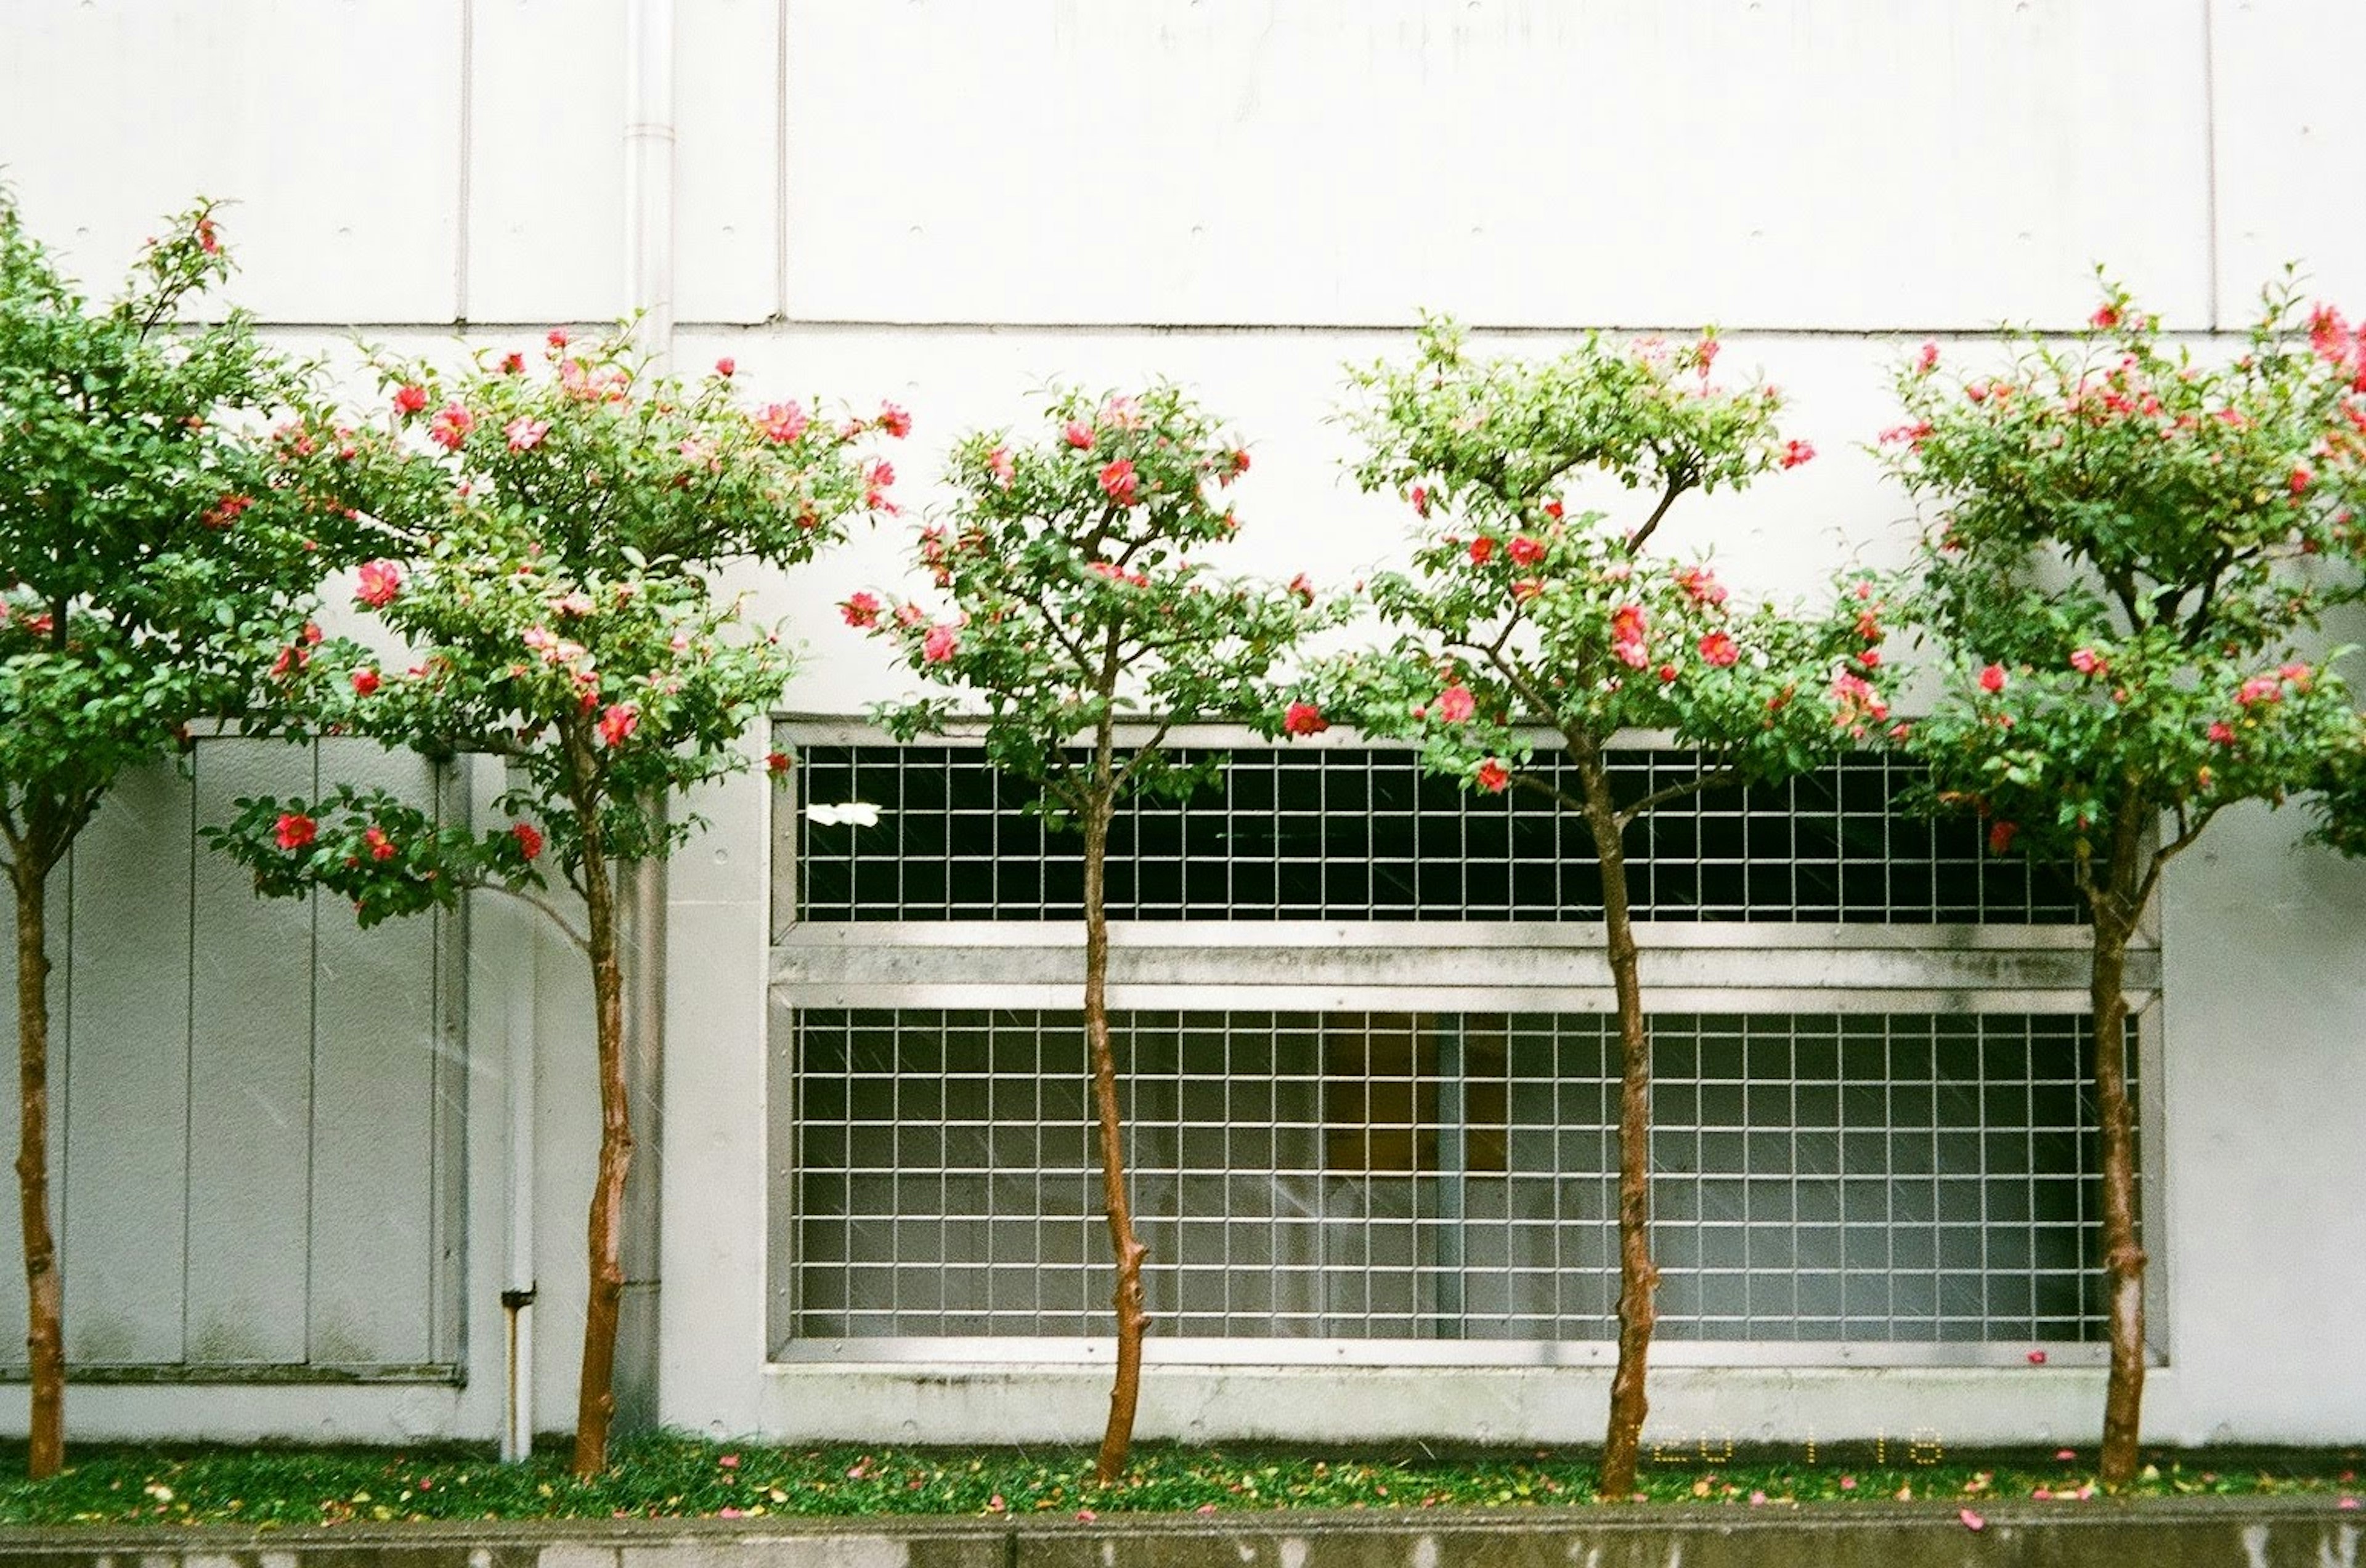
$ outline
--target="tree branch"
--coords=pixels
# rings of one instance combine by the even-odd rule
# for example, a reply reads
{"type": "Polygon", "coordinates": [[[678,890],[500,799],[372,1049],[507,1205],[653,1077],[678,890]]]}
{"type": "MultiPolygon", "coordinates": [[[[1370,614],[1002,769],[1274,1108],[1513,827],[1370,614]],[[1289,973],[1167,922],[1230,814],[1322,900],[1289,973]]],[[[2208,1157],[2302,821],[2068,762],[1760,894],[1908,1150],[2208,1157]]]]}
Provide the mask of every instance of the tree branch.
{"type": "Polygon", "coordinates": [[[1630,556],[1639,553],[1644,543],[1655,530],[1678,497],[1691,487],[1692,480],[1688,473],[1680,468],[1671,474],[1667,490],[1642,525],[1628,541],[1627,547],[1630,556]]]}
{"type": "MultiPolygon", "coordinates": [[[[485,890],[499,893],[524,903],[543,913],[567,940],[588,957],[591,953],[588,939],[572,925],[557,907],[538,895],[500,883],[488,881],[478,886],[485,890]]],[[[569,879],[571,886],[576,880],[571,876],[569,879]]]]}
{"type": "Polygon", "coordinates": [[[1657,807],[1690,795],[1738,782],[1741,776],[1738,769],[1729,766],[1713,770],[1651,792],[1629,805],[1614,812],[1614,819],[1622,829],[1636,818],[1657,807]]]}

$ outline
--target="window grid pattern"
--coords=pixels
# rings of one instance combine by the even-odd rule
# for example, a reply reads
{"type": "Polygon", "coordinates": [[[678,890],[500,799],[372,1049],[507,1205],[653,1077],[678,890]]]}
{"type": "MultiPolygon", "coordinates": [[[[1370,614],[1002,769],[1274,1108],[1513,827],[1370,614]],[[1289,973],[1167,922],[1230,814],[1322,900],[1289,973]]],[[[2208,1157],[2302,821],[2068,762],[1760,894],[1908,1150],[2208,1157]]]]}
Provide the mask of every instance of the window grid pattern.
{"type": "MultiPolygon", "coordinates": [[[[1578,920],[1601,919],[1599,867],[1581,820],[1527,791],[1478,796],[1449,779],[1424,775],[1413,751],[1324,748],[1234,750],[1219,778],[1183,801],[1139,801],[1123,807],[1112,829],[1107,892],[1112,919],[1155,920],[1578,920]]],[[[1926,818],[1899,803],[1920,776],[1910,761],[1876,754],[1853,757],[1783,784],[1708,790],[1654,809],[1629,829],[1629,876],[1636,918],[1655,921],[2077,924],[2086,910],[2063,869],[1985,852],[1981,824],[1968,818],[1926,818]]],[[[1034,791],[997,774],[976,747],[836,743],[797,749],[797,919],[820,922],[1076,919],[1082,916],[1081,840],[1028,812],[1034,791]],[[852,802],[877,807],[876,822],[846,819],[827,808],[852,802]]],[[[1620,753],[1615,768],[1623,799],[1693,775],[1699,761],[1687,751],[1639,750],[1620,753]]],[[[1548,751],[1536,765],[1559,775],[1570,766],[1548,751]]]]}
{"type": "MultiPolygon", "coordinates": [[[[1132,1190],[1150,1258],[1144,1282],[1162,1338],[1605,1340],[1616,1335],[1616,1021],[1603,1015],[1140,1011],[1117,1015],[1132,1190]]],[[[1940,1343],[2093,1341],[2107,1333],[2090,1268],[2100,1215],[2088,1028],[2078,1016],[1656,1015],[1654,1193],[1662,1336],[1669,1340],[1940,1343]]],[[[794,1023],[792,1253],[779,1332],[790,1339],[1106,1335],[1106,1259],[1080,1022],[1073,1012],[806,1009],[794,1023]]]]}

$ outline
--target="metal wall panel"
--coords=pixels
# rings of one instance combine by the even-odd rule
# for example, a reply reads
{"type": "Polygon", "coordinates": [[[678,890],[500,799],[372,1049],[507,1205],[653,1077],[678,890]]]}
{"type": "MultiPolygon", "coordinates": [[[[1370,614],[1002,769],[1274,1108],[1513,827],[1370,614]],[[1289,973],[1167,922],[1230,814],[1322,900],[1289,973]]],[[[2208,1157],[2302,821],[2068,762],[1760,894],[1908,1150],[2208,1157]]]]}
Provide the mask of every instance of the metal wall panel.
{"type": "MultiPolygon", "coordinates": [[[[348,908],[323,898],[319,905],[314,1008],[315,1113],[310,1129],[308,1360],[331,1365],[424,1363],[451,1357],[441,1248],[451,1239],[438,1199],[453,1155],[442,1134],[458,1113],[440,1097],[456,1094],[463,1074],[444,1062],[446,1041],[436,955],[450,923],[444,915],[393,920],[362,931],[348,908]]],[[[429,769],[414,757],[356,745],[322,752],[322,785],[382,786],[416,801],[434,788],[429,769]]]]}
{"type": "Polygon", "coordinates": [[[2326,62],[2353,62],[2366,57],[2366,6],[2260,0],[2216,0],[2211,6],[2214,152],[2216,173],[2220,322],[2237,329],[2258,314],[2260,287],[2281,276],[2286,264],[2298,264],[2308,281],[2307,296],[2335,300],[2355,315],[2366,312],[2366,207],[2355,198],[2361,164],[2366,164],[2366,136],[2338,66],[2328,79],[2315,75],[2326,62]]]}
{"type": "Polygon", "coordinates": [[[2189,321],[2207,310],[2208,207],[2203,0],[1881,6],[1837,0],[1639,0],[1581,6],[1538,0],[1167,1],[1124,7],[1031,0],[985,7],[923,0],[890,8],[795,0],[789,11],[788,312],[795,319],[1110,323],[1389,323],[1428,305],[1489,322],[1944,328],[2087,314],[2097,259],[2136,272],[2157,308],[2189,321]]]}
{"type": "Polygon", "coordinates": [[[76,1045],[67,1065],[66,1180],[61,1216],[67,1356],[71,1363],[179,1363],[184,1358],[189,1134],[191,785],[171,770],[155,770],[123,779],[84,830],[73,858],[73,933],[63,992],[76,1045]]]}
{"type": "MultiPolygon", "coordinates": [[[[228,857],[201,850],[194,859],[191,942],[186,1300],[187,1359],[192,1364],[286,1364],[305,1360],[306,1186],[313,1102],[312,996],[314,900],[257,900],[250,874],[228,857]]],[[[310,750],[266,742],[225,739],[205,743],[192,755],[197,823],[220,823],[234,814],[236,797],[311,792],[314,758],[310,750]]]]}
{"type": "MultiPolygon", "coordinates": [[[[675,289],[678,316],[683,320],[750,322],[767,320],[779,310],[780,210],[783,196],[779,135],[782,0],[682,0],[677,13],[675,289]]],[[[683,361],[686,371],[703,368],[704,361],[683,361]]]]}
{"type": "Polygon", "coordinates": [[[509,322],[612,320],[624,310],[625,28],[624,0],[498,0],[472,5],[469,67],[468,241],[465,315],[474,321],[509,322]]]}
{"type": "Polygon", "coordinates": [[[270,320],[332,322],[451,320],[455,308],[461,119],[458,97],[462,0],[222,0],[208,5],[154,5],[137,0],[10,6],[0,56],[0,150],[36,231],[70,254],[71,265],[98,292],[109,292],[141,239],[201,193],[233,202],[221,222],[242,266],[229,295],[270,320]]]}

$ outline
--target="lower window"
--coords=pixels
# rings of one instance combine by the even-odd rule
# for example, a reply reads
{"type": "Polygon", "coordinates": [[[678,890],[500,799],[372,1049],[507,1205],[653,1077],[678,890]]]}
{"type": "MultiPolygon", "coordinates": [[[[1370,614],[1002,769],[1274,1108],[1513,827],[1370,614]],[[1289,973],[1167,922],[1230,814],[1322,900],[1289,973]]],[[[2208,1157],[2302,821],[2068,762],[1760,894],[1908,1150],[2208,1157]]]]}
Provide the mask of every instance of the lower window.
{"type": "MultiPolygon", "coordinates": [[[[1363,1342],[1375,1360],[1466,1341],[1465,1358],[1523,1359],[1517,1346],[1608,1341],[1615,1335],[1617,1038],[1607,1014],[1136,1011],[1115,1016],[1132,1201],[1150,1256],[1145,1277],[1155,1344],[1247,1352],[1246,1341],[1363,1342]]],[[[2076,1014],[1655,1014],[1654,1235],[1662,1341],[1735,1345],[1857,1345],[1900,1359],[1953,1359],[1936,1348],[2075,1346],[2107,1335],[2093,1276],[2099,1201],[2088,1029],[2076,1014]]],[[[974,1353],[1006,1358],[1031,1342],[1106,1337],[1110,1284],[1080,1019],[1074,1011],[802,1009],[792,1015],[779,1064],[773,1337],[783,1357],[974,1353]]]]}

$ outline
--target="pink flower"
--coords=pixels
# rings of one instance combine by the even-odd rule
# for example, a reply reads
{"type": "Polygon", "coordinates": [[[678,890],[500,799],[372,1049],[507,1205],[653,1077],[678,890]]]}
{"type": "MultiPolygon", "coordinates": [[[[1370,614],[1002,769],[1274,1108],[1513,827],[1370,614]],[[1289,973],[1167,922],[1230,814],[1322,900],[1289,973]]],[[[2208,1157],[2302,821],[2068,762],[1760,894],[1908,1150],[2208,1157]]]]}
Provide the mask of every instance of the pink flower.
{"type": "Polygon", "coordinates": [[[554,350],[563,350],[570,341],[569,333],[564,329],[553,329],[546,335],[547,345],[554,350]]]}
{"type": "Polygon", "coordinates": [[[911,417],[907,411],[891,402],[884,402],[874,423],[893,438],[901,439],[908,435],[912,427],[911,417]]]}
{"type": "Polygon", "coordinates": [[[310,817],[298,813],[286,813],[279,816],[275,826],[275,837],[279,850],[293,852],[313,843],[317,837],[317,824],[310,817]]]}
{"type": "Polygon", "coordinates": [[[2262,675],[2247,680],[2238,690],[2236,700],[2241,705],[2249,706],[2280,702],[2283,694],[2282,679],[2273,675],[2262,675]]]}
{"type": "Polygon", "coordinates": [[[925,636],[923,642],[923,658],[928,662],[945,662],[952,659],[958,649],[959,636],[957,627],[951,625],[940,624],[931,626],[925,636]]]}
{"type": "Polygon", "coordinates": [[[1532,565],[1543,558],[1546,553],[1546,546],[1540,540],[1523,535],[1509,540],[1507,552],[1510,559],[1516,564],[1524,566],[1532,565]]]}
{"type": "Polygon", "coordinates": [[[1498,759],[1491,757],[1482,762],[1475,774],[1475,781],[1482,790],[1492,793],[1500,793],[1509,784],[1511,775],[1506,766],[1498,759]]]}
{"type": "Polygon", "coordinates": [[[859,628],[876,626],[882,607],[881,602],[871,593],[859,592],[851,595],[839,607],[846,625],[859,628]]]}
{"type": "Polygon", "coordinates": [[[620,745],[634,733],[640,716],[636,704],[612,704],[600,714],[597,728],[603,744],[612,747],[620,745]]]}
{"type": "Polygon", "coordinates": [[[380,827],[373,826],[366,830],[363,840],[374,861],[382,862],[395,858],[398,852],[397,847],[380,827]]]}
{"type": "Polygon", "coordinates": [[[1472,539],[1469,547],[1469,558],[1473,565],[1485,565],[1493,555],[1495,542],[1492,537],[1482,536],[1472,539]]]}
{"type": "Polygon", "coordinates": [[[727,355],[720,357],[715,362],[714,370],[717,377],[727,379],[731,378],[736,373],[736,358],[727,355]]]}
{"type": "Polygon", "coordinates": [[[1459,683],[1446,687],[1436,697],[1434,712],[1442,722],[1457,724],[1466,722],[1475,715],[1476,705],[1474,694],[1466,687],[1459,683]]]}
{"type": "Polygon", "coordinates": [[[1816,448],[1808,441],[1794,439],[1786,441],[1779,458],[1779,467],[1786,470],[1802,465],[1813,459],[1816,455],[1816,448]]]}
{"type": "Polygon", "coordinates": [[[2007,684],[2007,671],[2001,664],[1992,663],[1985,667],[1978,675],[1977,683],[1983,691],[1992,694],[2000,694],[2007,684]]]}
{"type": "Polygon", "coordinates": [[[383,608],[399,595],[405,582],[400,565],[391,560],[381,558],[366,562],[357,570],[355,596],[358,603],[372,608],[383,608]]]}
{"type": "Polygon", "coordinates": [[[1289,704],[1284,716],[1284,729],[1288,734],[1309,736],[1321,733],[1331,727],[1315,705],[1302,702],[1289,704]]]}
{"type": "Polygon", "coordinates": [[[422,411],[426,407],[427,394],[424,387],[417,384],[404,384],[393,394],[392,406],[399,414],[407,416],[422,411]]]}
{"type": "Polygon", "coordinates": [[[1729,598],[1729,591],[1716,580],[1708,569],[1698,566],[1688,566],[1674,571],[1674,581],[1696,604],[1712,607],[1722,604],[1729,598]]]}
{"type": "Polygon", "coordinates": [[[366,697],[374,694],[380,688],[381,677],[375,669],[365,667],[351,671],[349,678],[352,688],[356,695],[366,697]]]}
{"type": "Polygon", "coordinates": [[[1713,666],[1721,667],[1732,665],[1739,659],[1739,649],[1733,639],[1722,630],[1708,634],[1700,639],[1698,650],[1704,661],[1713,666]]]}
{"type": "Polygon", "coordinates": [[[1065,424],[1063,436],[1069,446],[1079,451],[1091,451],[1096,444],[1096,436],[1091,427],[1082,422],[1071,420],[1065,424]]]}
{"type": "Polygon", "coordinates": [[[2225,720],[2212,722],[2207,728],[2206,738],[2214,744],[2231,746],[2236,741],[2236,733],[2225,720]]]}
{"type": "Polygon", "coordinates": [[[810,421],[801,405],[793,400],[767,405],[752,416],[758,434],[772,444],[785,444],[797,440],[808,427],[810,421]]]}
{"type": "Polygon", "coordinates": [[[2033,1349],[2027,1353],[2026,1359],[2029,1364],[2035,1366],[2042,1366],[2046,1364],[2048,1359],[2047,1352],[2043,1349],[2033,1349]]]}
{"type": "Polygon", "coordinates": [[[513,825],[511,831],[521,850],[524,859],[530,862],[537,858],[544,846],[543,835],[529,824],[520,822],[513,825]]]}
{"type": "Polygon", "coordinates": [[[1936,367],[1940,356],[1939,345],[1933,341],[1926,341],[1920,348],[1915,364],[1917,374],[1927,375],[1936,367]]]}
{"type": "Polygon", "coordinates": [[[1615,608],[1611,619],[1612,649],[1617,658],[1631,668],[1642,669],[1650,662],[1644,645],[1647,622],[1640,606],[1630,604],[1615,608]]]}
{"type": "Polygon", "coordinates": [[[1986,1522],[1983,1517],[1970,1508],[1959,1509],[1959,1518],[1967,1529],[1977,1532],[1985,1529],[1986,1522]]]}
{"type": "Polygon", "coordinates": [[[508,423],[503,429],[509,451],[530,451],[541,443],[546,434],[549,427],[547,422],[535,420],[526,416],[520,416],[508,423]]]}
{"type": "Polygon", "coordinates": [[[988,472],[1001,488],[1008,490],[1012,487],[1015,478],[1015,463],[1008,446],[997,446],[986,454],[986,462],[988,472]]]}
{"type": "Polygon", "coordinates": [[[1917,421],[1891,427],[1880,433],[1878,439],[1881,445],[1907,444],[1918,447],[1932,434],[1932,426],[1929,421],[1917,421]]]}
{"type": "Polygon", "coordinates": [[[456,451],[475,424],[475,416],[465,407],[456,400],[449,403],[430,421],[430,439],[448,450],[456,451]]]}
{"type": "Polygon", "coordinates": [[[1103,468],[1098,476],[1099,488],[1120,507],[1132,507],[1137,502],[1137,479],[1134,466],[1130,459],[1120,458],[1103,468]]]}
{"type": "Polygon", "coordinates": [[[2068,662],[2073,669],[2083,675],[2099,677],[2108,671],[2108,661],[2090,648],[2080,648],[2073,651],[2068,657],[2068,662]]]}
{"type": "Polygon", "coordinates": [[[1425,486],[1416,485],[1410,490],[1409,497],[1417,515],[1425,519],[1429,515],[1430,493],[1425,486]]]}

